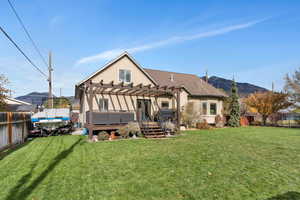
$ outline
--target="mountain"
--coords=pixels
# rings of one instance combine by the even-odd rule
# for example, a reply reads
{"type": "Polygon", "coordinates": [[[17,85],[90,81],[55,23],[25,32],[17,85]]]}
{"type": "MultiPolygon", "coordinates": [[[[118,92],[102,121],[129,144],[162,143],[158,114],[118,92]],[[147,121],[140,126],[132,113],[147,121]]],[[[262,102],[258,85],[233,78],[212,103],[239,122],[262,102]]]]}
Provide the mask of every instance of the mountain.
{"type": "Polygon", "coordinates": [[[42,93],[37,92],[33,92],[26,95],[17,97],[15,98],[18,100],[24,101],[30,103],[34,105],[42,105],[45,100],[47,100],[48,96],[48,93],[46,92],[40,92],[42,93]]]}
{"type": "MultiPolygon", "coordinates": [[[[34,105],[42,105],[44,101],[46,101],[48,98],[48,92],[33,92],[26,95],[17,97],[15,98],[18,100],[24,101],[30,103],[34,105]]],[[[72,104],[74,101],[74,97],[72,96],[68,97],[64,97],[68,99],[69,99],[72,104]]]]}
{"type": "MultiPolygon", "coordinates": [[[[269,91],[265,88],[261,87],[248,83],[243,83],[237,82],[238,91],[240,96],[243,97],[255,92],[262,92],[269,91]]],[[[211,76],[210,78],[209,76],[208,83],[210,84],[217,88],[222,89],[228,94],[230,94],[231,90],[232,80],[230,80],[215,76],[211,76]]],[[[206,77],[202,78],[205,79],[205,78],[206,77]]]]}

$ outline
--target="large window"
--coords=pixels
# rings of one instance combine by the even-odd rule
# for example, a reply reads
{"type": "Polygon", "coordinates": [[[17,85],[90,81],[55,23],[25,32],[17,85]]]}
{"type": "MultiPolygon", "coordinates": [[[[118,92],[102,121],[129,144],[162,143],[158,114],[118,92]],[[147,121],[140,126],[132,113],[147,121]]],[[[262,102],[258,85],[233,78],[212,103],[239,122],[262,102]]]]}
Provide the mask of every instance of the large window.
{"type": "Polygon", "coordinates": [[[216,115],[217,113],[217,104],[215,103],[210,103],[210,115],[216,115]]]}
{"type": "Polygon", "coordinates": [[[161,106],[162,109],[169,109],[169,102],[167,101],[162,101],[161,106]]]}
{"type": "Polygon", "coordinates": [[[131,72],[130,70],[120,69],[119,72],[119,81],[125,82],[126,83],[130,83],[131,81],[131,72]]]}
{"type": "Polygon", "coordinates": [[[202,105],[201,114],[203,115],[207,115],[207,102],[203,102],[202,105]]]}
{"type": "Polygon", "coordinates": [[[102,111],[108,111],[108,99],[99,99],[99,110],[102,111]]]}

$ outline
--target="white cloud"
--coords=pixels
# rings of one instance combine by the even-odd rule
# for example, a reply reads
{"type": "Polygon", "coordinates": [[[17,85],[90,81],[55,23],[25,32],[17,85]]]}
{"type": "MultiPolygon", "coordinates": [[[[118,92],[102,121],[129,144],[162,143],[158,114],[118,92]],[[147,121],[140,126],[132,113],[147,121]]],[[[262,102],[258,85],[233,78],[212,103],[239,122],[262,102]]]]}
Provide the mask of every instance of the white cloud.
{"type": "Polygon", "coordinates": [[[269,18],[264,18],[264,19],[252,21],[246,23],[228,26],[210,31],[203,32],[191,35],[183,36],[176,36],[163,40],[156,42],[135,47],[129,48],[122,48],[114,49],[102,52],[98,54],[86,57],[84,57],[77,61],[76,65],[80,64],[84,64],[92,62],[96,62],[102,60],[108,60],[113,58],[125,51],[127,51],[131,53],[135,53],[164,46],[171,44],[184,42],[187,41],[216,36],[225,34],[230,32],[247,28],[251,27],[268,19],[269,18]]]}

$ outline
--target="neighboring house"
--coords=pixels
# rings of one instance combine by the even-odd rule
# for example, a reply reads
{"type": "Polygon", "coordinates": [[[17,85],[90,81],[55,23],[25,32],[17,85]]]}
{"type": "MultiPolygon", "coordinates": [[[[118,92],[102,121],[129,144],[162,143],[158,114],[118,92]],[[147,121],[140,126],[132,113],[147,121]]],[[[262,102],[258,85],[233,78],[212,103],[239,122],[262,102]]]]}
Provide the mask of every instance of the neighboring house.
{"type": "Polygon", "coordinates": [[[35,108],[34,107],[32,104],[22,101],[12,98],[7,97],[6,99],[5,97],[5,101],[7,105],[6,107],[6,111],[11,112],[30,112],[34,111],[35,108]]]}
{"type": "Polygon", "coordinates": [[[111,122],[106,118],[115,118],[114,113],[119,113],[117,120],[123,121],[118,117],[124,113],[131,113],[131,115],[122,115],[125,117],[123,120],[151,121],[161,119],[154,116],[162,110],[167,110],[174,111],[176,116],[176,120],[179,121],[180,114],[184,109],[185,105],[189,102],[193,102],[195,110],[199,111],[206,120],[211,124],[215,123],[215,115],[222,115],[223,99],[226,94],[207,83],[197,76],[192,74],[188,74],[171,72],[142,68],[129,53],[125,52],[91,75],[77,84],[75,90],[75,98],[79,99],[80,109],[79,118],[80,122],[87,127],[90,117],[94,116],[88,112],[92,107],[93,112],[102,112],[103,115],[93,117],[99,122],[90,122],[101,124],[101,119],[103,119],[103,124],[111,122]]]}

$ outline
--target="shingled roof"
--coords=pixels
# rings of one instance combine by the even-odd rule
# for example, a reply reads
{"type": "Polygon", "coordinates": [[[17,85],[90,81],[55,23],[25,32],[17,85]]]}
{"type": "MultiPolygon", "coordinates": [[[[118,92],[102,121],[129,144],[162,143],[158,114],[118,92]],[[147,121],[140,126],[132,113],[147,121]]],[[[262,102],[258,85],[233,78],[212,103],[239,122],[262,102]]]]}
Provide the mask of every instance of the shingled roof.
{"type": "Polygon", "coordinates": [[[221,97],[225,97],[227,96],[225,93],[202,80],[201,78],[193,74],[189,74],[172,72],[144,68],[144,69],[159,85],[166,86],[184,86],[185,89],[193,96],[210,96],[221,97]]]}

